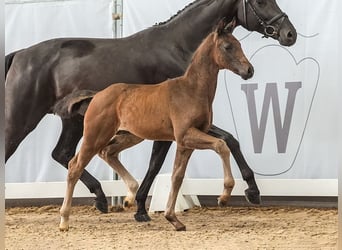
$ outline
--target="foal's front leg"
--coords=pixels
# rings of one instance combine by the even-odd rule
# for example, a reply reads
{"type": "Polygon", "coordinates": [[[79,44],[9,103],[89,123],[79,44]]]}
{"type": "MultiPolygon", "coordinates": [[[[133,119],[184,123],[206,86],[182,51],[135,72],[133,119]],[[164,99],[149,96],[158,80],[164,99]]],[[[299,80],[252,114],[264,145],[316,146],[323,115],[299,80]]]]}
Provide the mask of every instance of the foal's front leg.
{"type": "Polygon", "coordinates": [[[248,187],[245,191],[245,196],[247,201],[252,204],[261,204],[260,193],[258,187],[255,180],[254,173],[248,165],[240,149],[239,142],[234,138],[232,134],[217,127],[212,125],[208,133],[210,135],[214,136],[214,137],[223,139],[226,143],[230,150],[238,166],[240,171],[243,178],[247,183],[248,187]]]}
{"type": "Polygon", "coordinates": [[[224,178],[224,189],[222,195],[218,199],[218,204],[222,206],[226,205],[231,195],[232,190],[235,184],[235,182],[231,172],[230,159],[230,151],[224,140],[214,137],[199,130],[195,128],[190,128],[186,133],[181,141],[183,146],[187,148],[200,149],[210,149],[215,151],[219,155],[221,159],[223,164],[224,178]]]}

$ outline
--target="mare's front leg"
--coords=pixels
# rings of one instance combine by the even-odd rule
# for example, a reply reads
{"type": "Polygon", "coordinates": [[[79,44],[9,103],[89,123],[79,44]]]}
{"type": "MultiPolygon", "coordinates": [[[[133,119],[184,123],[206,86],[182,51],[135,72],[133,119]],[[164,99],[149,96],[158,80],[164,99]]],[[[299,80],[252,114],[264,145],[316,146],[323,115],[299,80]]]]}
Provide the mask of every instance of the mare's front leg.
{"type": "Polygon", "coordinates": [[[129,173],[121,163],[118,158],[118,154],[122,151],[139,143],[144,140],[128,132],[120,131],[109,143],[104,149],[102,149],[98,155],[110,165],[114,170],[122,179],[125,183],[128,190],[127,195],[124,200],[124,207],[129,207],[134,205],[134,201],[139,185],[135,178],[129,173]]]}
{"type": "Polygon", "coordinates": [[[134,217],[136,221],[143,222],[150,221],[151,219],[148,214],[146,210],[146,201],[148,193],[155,178],[158,173],[159,173],[168,151],[172,143],[171,141],[155,141],[153,145],[149,166],[148,170],[139,188],[136,196],[137,206],[137,211],[134,217]]]}
{"type": "Polygon", "coordinates": [[[189,149],[181,147],[182,146],[177,145],[177,149],[174,164],[171,181],[172,181],[171,189],[170,191],[166,209],[165,212],[165,218],[175,227],[176,231],[185,231],[186,227],[183,223],[178,220],[175,213],[175,206],[180,187],[183,181],[187,165],[190,157],[194,149],[189,149]]]}
{"type": "MultiPolygon", "coordinates": [[[[52,153],[52,157],[66,168],[68,168],[68,163],[72,158],[75,154],[75,151],[78,143],[82,136],[83,130],[83,116],[78,115],[68,119],[62,119],[62,132],[58,142],[52,153]]],[[[99,181],[88,172],[85,169],[80,176],[80,180],[86,185],[90,192],[96,194],[95,203],[95,207],[100,211],[104,213],[108,213],[108,203],[99,181]]]]}
{"type": "Polygon", "coordinates": [[[260,197],[260,193],[257,185],[255,180],[254,173],[250,168],[247,163],[240,149],[239,143],[230,133],[223,130],[213,125],[212,125],[208,133],[208,134],[213,136],[224,140],[229,148],[233,156],[236,161],[240,171],[243,178],[247,183],[248,187],[245,191],[245,196],[247,201],[253,204],[260,204],[261,200],[260,197]]]}

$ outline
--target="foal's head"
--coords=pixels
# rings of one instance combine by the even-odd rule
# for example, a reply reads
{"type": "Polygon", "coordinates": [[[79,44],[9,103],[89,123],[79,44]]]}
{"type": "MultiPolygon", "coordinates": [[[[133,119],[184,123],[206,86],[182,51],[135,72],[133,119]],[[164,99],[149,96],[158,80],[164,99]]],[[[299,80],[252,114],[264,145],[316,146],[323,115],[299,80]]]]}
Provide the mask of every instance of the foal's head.
{"type": "Polygon", "coordinates": [[[220,69],[228,69],[235,73],[239,75],[245,80],[246,80],[252,77],[254,73],[254,68],[245,56],[240,43],[232,34],[235,27],[235,20],[231,21],[233,22],[228,23],[221,21],[216,29],[214,36],[214,49],[213,53],[215,60],[218,65],[220,69]]]}

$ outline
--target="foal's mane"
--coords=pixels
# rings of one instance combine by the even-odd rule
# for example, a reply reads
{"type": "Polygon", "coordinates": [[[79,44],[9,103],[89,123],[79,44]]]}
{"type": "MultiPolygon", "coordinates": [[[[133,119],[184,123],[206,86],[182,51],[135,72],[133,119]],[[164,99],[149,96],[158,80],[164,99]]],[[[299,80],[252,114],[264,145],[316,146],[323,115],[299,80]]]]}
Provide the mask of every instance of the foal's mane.
{"type": "Polygon", "coordinates": [[[209,53],[210,51],[208,48],[208,42],[215,44],[218,38],[217,32],[215,31],[213,31],[205,38],[203,40],[192,56],[191,61],[186,70],[187,73],[190,68],[192,67],[190,67],[193,63],[197,63],[196,64],[204,57],[197,55],[202,55],[205,53],[209,53]]]}
{"type": "Polygon", "coordinates": [[[203,4],[207,4],[207,3],[208,2],[217,1],[215,0],[196,0],[192,2],[187,5],[182,9],[178,11],[178,12],[169,18],[168,20],[157,23],[153,26],[156,26],[166,24],[168,23],[181,14],[192,7],[196,4],[202,4],[198,2],[205,1],[206,3],[202,3],[203,4]]]}

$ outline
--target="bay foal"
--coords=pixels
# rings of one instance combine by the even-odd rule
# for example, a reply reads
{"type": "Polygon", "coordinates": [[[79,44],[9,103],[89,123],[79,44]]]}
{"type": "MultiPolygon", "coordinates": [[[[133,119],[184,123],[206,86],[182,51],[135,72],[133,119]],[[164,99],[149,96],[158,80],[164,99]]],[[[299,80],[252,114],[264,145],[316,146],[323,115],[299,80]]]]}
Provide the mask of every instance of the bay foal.
{"type": "Polygon", "coordinates": [[[229,159],[230,152],[225,142],[221,139],[216,138],[207,134],[212,122],[212,105],[216,90],[218,73],[220,69],[228,69],[239,75],[244,79],[252,77],[254,69],[245,56],[237,39],[233,37],[232,32],[235,26],[235,21],[227,25],[222,21],[218,26],[215,32],[210,33],[193,55],[192,61],[183,76],[165,81],[155,85],[118,83],[110,86],[96,94],[91,101],[85,114],[83,140],[80,150],[69,162],[66,194],[60,211],[61,217],[60,230],[65,231],[69,229],[69,217],[74,186],[89,162],[96,154],[102,154],[102,150],[109,144],[115,140],[118,145],[118,150],[113,156],[111,165],[115,165],[114,169],[124,168],[117,158],[118,153],[122,150],[138,143],[144,139],[176,141],[177,147],[172,176],[172,185],[165,213],[166,218],[177,230],[185,230],[185,226],[177,218],[175,214],[175,204],[177,195],[183,179],[188,161],[194,149],[211,149],[218,153],[222,159],[224,172],[224,188],[223,193],[218,200],[220,205],[226,205],[234,185],[234,180],[231,171],[229,159]],[[130,138],[130,142],[125,142],[125,137],[130,138]],[[117,131],[128,131],[122,134],[117,131]]]}

